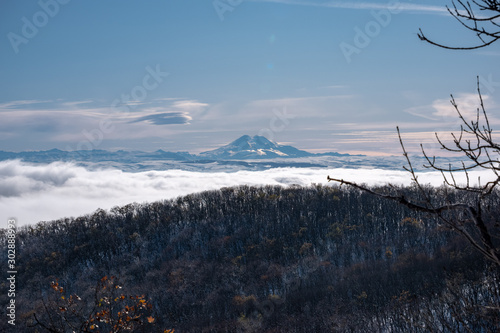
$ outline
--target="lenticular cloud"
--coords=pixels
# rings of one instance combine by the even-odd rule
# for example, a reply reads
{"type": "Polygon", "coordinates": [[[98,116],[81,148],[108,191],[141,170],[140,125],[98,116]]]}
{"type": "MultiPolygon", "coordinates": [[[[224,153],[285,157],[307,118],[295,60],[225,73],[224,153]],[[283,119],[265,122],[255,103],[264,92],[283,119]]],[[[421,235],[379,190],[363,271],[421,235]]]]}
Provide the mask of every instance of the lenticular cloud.
{"type": "MultiPolygon", "coordinates": [[[[381,185],[387,183],[409,185],[410,181],[409,173],[402,171],[375,169],[276,168],[263,171],[203,172],[176,170],[149,171],[134,173],[125,172],[115,169],[90,170],[72,163],[56,162],[49,164],[29,164],[18,160],[0,161],[0,227],[5,227],[9,218],[15,217],[20,225],[32,224],[46,220],[52,220],[64,217],[74,217],[90,213],[99,208],[108,209],[118,205],[123,205],[134,202],[142,203],[174,198],[186,194],[230,186],[245,185],[280,185],[284,186],[295,185],[326,184],[327,175],[338,178],[373,185],[381,185]]],[[[419,179],[424,183],[439,185],[443,182],[439,173],[422,173],[419,179]]]]}

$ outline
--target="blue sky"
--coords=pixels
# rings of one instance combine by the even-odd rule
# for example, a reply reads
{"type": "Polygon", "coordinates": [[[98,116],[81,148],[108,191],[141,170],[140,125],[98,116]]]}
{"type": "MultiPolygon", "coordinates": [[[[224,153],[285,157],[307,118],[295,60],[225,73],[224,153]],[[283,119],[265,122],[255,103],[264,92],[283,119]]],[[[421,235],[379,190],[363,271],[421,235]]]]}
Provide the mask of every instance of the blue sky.
{"type": "Polygon", "coordinates": [[[444,11],[449,1],[304,1],[300,0],[132,1],[96,1],[58,0],[26,1],[4,0],[0,5],[0,150],[92,149],[163,150],[199,152],[215,148],[245,134],[259,134],[281,143],[316,152],[332,151],[374,154],[400,154],[395,128],[399,124],[411,151],[419,141],[434,149],[432,132],[448,132],[457,128],[457,120],[448,101],[452,93],[467,114],[477,107],[476,77],[480,76],[482,90],[492,125],[500,127],[499,96],[500,88],[499,45],[468,52],[443,50],[421,42],[416,35],[420,27],[430,38],[454,45],[472,45],[476,41],[444,11]]]}

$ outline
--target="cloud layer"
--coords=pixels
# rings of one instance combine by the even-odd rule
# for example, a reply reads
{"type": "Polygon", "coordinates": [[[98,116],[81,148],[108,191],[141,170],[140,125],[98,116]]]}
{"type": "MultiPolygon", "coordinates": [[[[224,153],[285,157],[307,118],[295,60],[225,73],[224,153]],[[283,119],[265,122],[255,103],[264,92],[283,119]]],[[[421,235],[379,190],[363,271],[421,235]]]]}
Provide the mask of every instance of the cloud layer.
{"type": "MultiPolygon", "coordinates": [[[[123,205],[134,202],[142,203],[168,199],[200,191],[218,189],[225,186],[248,185],[310,185],[311,183],[326,184],[326,175],[372,185],[388,183],[399,184],[410,184],[410,178],[407,172],[376,169],[321,169],[299,168],[277,168],[264,171],[240,171],[231,173],[215,172],[196,172],[177,170],[151,171],[136,173],[129,173],[114,169],[91,171],[71,163],[58,162],[42,165],[34,165],[15,160],[0,162],[0,227],[5,227],[9,218],[15,217],[20,225],[33,224],[43,220],[50,220],[66,217],[83,215],[94,211],[99,208],[109,209],[117,205],[123,205]]],[[[443,181],[438,173],[426,173],[420,175],[421,182],[439,185],[443,181]]],[[[481,175],[482,182],[487,180],[486,175],[481,175]]],[[[470,179],[477,179],[478,174],[473,174],[470,179]]]]}

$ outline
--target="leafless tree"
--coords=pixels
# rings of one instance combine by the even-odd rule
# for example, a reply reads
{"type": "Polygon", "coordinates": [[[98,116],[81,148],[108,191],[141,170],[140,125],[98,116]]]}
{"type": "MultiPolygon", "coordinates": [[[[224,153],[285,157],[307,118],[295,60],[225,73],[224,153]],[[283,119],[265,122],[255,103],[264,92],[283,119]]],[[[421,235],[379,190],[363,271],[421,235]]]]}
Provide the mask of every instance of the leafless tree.
{"type": "Polygon", "coordinates": [[[402,193],[379,193],[367,187],[346,180],[327,177],[328,181],[333,181],[348,185],[380,197],[396,201],[414,210],[432,214],[438,217],[442,223],[462,235],[486,258],[500,268],[500,251],[499,247],[500,235],[500,212],[493,212],[489,210],[489,201],[494,200],[500,200],[500,145],[494,141],[493,131],[485,109],[478,79],[478,91],[480,106],[477,110],[476,119],[471,121],[466,119],[452,96],[451,101],[462,123],[458,134],[451,133],[453,144],[446,144],[436,133],[436,137],[441,149],[455,154],[459,154],[463,157],[461,165],[450,165],[444,166],[438,162],[438,158],[429,155],[421,145],[422,153],[427,162],[424,167],[441,173],[445,187],[443,196],[437,197],[420,183],[414,167],[404,145],[399,128],[397,128],[401,146],[408,165],[403,168],[411,174],[412,181],[419,189],[423,199],[418,201],[406,198],[402,193]],[[488,170],[493,175],[492,179],[484,184],[472,184],[470,177],[470,171],[475,169],[488,170]],[[460,184],[457,178],[456,173],[464,173],[466,180],[466,184],[460,184]],[[454,195],[458,192],[464,195],[454,195]]]}
{"type": "Polygon", "coordinates": [[[472,46],[449,46],[441,43],[435,42],[427,37],[420,28],[418,35],[420,39],[433,45],[448,49],[461,50],[470,50],[485,47],[500,39],[500,1],[496,0],[484,0],[480,1],[476,0],[469,1],[457,0],[452,0],[452,8],[447,6],[448,12],[464,27],[468,30],[474,33],[479,40],[479,44],[472,46]]]}

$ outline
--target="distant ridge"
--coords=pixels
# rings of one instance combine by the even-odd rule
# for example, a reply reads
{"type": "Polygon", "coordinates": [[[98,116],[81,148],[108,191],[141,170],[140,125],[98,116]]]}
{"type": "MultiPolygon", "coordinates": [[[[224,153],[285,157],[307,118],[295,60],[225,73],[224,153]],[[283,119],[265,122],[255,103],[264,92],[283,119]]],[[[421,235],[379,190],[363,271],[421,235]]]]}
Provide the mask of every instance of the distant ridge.
{"type": "Polygon", "coordinates": [[[281,145],[269,140],[263,136],[256,135],[252,137],[248,135],[244,135],[228,144],[216,149],[197,154],[191,154],[187,152],[168,152],[161,149],[153,152],[133,151],[117,150],[119,151],[93,150],[63,151],[58,149],[54,149],[43,151],[11,152],[0,151],[0,160],[19,159],[27,162],[40,163],[48,163],[58,161],[108,162],[131,163],[138,163],[144,161],[180,161],[184,162],[195,161],[243,160],[260,159],[291,158],[295,158],[317,156],[350,156],[349,154],[329,153],[315,154],[286,145],[281,145]]]}

